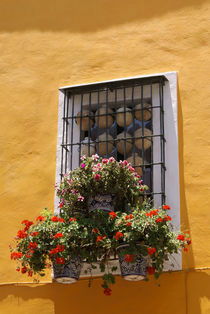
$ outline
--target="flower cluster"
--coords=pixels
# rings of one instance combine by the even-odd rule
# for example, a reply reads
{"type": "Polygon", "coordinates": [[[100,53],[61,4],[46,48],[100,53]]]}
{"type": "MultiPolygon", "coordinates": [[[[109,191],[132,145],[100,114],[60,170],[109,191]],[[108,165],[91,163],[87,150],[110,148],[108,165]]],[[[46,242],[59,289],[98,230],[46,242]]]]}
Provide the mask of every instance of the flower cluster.
{"type": "MultiPolygon", "coordinates": [[[[23,223],[28,228],[18,231],[19,236],[15,238],[16,243],[15,247],[11,247],[11,259],[16,261],[19,264],[16,270],[29,276],[38,273],[43,275],[45,270],[50,264],[54,264],[60,267],[69,261],[70,258],[78,255],[89,263],[90,267],[99,260],[102,272],[104,272],[107,259],[116,252],[119,245],[123,245],[126,247],[118,254],[123,254],[127,263],[134,263],[139,252],[143,255],[148,257],[149,263],[147,266],[148,275],[155,275],[156,278],[163,270],[163,265],[168,256],[173,253],[177,253],[180,248],[186,251],[191,243],[189,232],[183,233],[177,233],[172,230],[171,219],[165,219],[165,217],[171,217],[166,214],[166,210],[171,209],[165,206],[161,208],[148,208],[148,206],[134,209],[131,213],[117,211],[105,212],[98,209],[88,217],[80,217],[78,218],[65,216],[61,217],[54,215],[53,217],[46,209],[42,214],[43,219],[35,219],[35,223],[23,223]]],[[[102,277],[104,281],[103,286],[105,295],[111,295],[111,288],[108,286],[114,282],[113,276],[110,272],[102,277]]]]}
{"type": "Polygon", "coordinates": [[[22,228],[16,233],[15,244],[10,246],[11,254],[11,259],[18,263],[17,271],[30,277],[37,274],[43,276],[46,269],[52,265],[61,269],[70,262],[72,258],[78,257],[89,265],[90,269],[95,267],[95,263],[99,264],[103,277],[103,287],[105,295],[110,296],[112,291],[109,286],[115,282],[114,275],[116,267],[110,268],[108,264],[111,256],[122,255],[125,262],[132,265],[140,254],[145,256],[148,262],[147,267],[147,275],[153,275],[157,278],[162,272],[164,263],[170,254],[176,253],[181,249],[187,251],[191,241],[188,231],[184,233],[173,231],[172,217],[167,214],[171,209],[169,205],[164,205],[159,208],[155,208],[145,201],[142,205],[140,200],[146,188],[139,176],[126,160],[118,162],[112,157],[101,159],[97,154],[90,157],[82,156],[80,166],[71,172],[66,173],[63,180],[58,187],[57,193],[60,198],[59,209],[59,215],[52,215],[46,208],[34,221],[22,220],[22,228]],[[90,200],[100,194],[114,196],[114,203],[109,212],[97,209],[90,211],[90,200]]]}
{"type": "MultiPolygon", "coordinates": [[[[118,162],[113,157],[101,159],[98,155],[94,155],[91,157],[82,156],[81,160],[82,160],[80,167],[66,174],[63,180],[57,188],[57,194],[61,199],[59,207],[64,211],[69,212],[69,214],[81,213],[89,211],[90,201],[89,203],[90,198],[94,197],[99,194],[108,194],[114,196],[115,207],[118,207],[119,211],[124,205],[126,203],[133,207],[138,206],[140,199],[140,195],[142,195],[147,187],[143,185],[142,180],[139,180],[139,176],[126,160],[118,162]]],[[[113,215],[111,218],[114,219],[113,215]]]]}

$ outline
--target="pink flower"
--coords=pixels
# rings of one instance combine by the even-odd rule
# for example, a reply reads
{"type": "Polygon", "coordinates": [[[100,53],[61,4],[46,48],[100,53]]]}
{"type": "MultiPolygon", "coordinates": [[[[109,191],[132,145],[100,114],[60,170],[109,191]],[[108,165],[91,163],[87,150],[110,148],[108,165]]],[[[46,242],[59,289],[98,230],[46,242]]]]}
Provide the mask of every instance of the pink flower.
{"type": "Polygon", "coordinates": [[[110,162],[114,162],[115,161],[114,157],[110,157],[108,161],[110,162]]]}
{"type": "Polygon", "coordinates": [[[102,161],[103,164],[107,164],[108,160],[109,159],[104,158],[102,161]]]}
{"type": "Polygon", "coordinates": [[[128,169],[133,172],[135,172],[135,169],[130,166],[128,166],[128,169]]]}
{"type": "Polygon", "coordinates": [[[77,194],[78,192],[78,190],[74,189],[72,191],[73,194],[77,194]]]}
{"type": "Polygon", "coordinates": [[[81,166],[82,169],[86,167],[86,164],[84,163],[82,163],[81,166]]]}
{"type": "Polygon", "coordinates": [[[81,159],[83,162],[86,158],[86,157],[85,155],[81,156],[80,160],[81,159]]]}
{"type": "Polygon", "coordinates": [[[124,160],[123,163],[126,167],[128,164],[127,160],[124,160]]]}
{"type": "Polygon", "coordinates": [[[93,160],[97,161],[99,158],[98,154],[94,154],[96,155],[92,155],[93,160]]]}
{"type": "Polygon", "coordinates": [[[84,199],[84,197],[82,196],[78,196],[78,201],[82,202],[84,199]]]}
{"type": "Polygon", "coordinates": [[[100,174],[96,174],[95,177],[95,181],[99,181],[101,176],[100,174]]]}
{"type": "Polygon", "coordinates": [[[71,172],[72,171],[69,171],[65,174],[64,175],[65,179],[67,177],[69,177],[69,176],[71,172]]]}

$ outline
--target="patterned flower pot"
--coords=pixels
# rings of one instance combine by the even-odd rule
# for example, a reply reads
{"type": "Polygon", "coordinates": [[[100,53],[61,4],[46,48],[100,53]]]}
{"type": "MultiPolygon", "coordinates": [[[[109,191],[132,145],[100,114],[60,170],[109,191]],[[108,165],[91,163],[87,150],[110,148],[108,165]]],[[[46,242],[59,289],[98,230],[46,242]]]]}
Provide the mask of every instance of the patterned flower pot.
{"type": "Polygon", "coordinates": [[[59,265],[55,263],[53,263],[53,267],[54,277],[55,281],[60,283],[67,284],[76,283],[78,280],[80,275],[82,264],[81,258],[79,257],[74,257],[76,258],[71,258],[70,262],[67,264],[63,265],[59,265]]]}
{"type": "Polygon", "coordinates": [[[122,254],[123,252],[129,245],[125,244],[124,245],[120,245],[117,249],[120,267],[122,277],[126,280],[131,281],[139,281],[145,279],[147,274],[147,261],[145,257],[140,253],[139,252],[135,258],[135,261],[129,262],[126,261],[126,257],[125,254],[122,254]]]}
{"type": "Polygon", "coordinates": [[[110,212],[114,210],[114,206],[113,201],[114,197],[111,195],[99,195],[101,194],[97,195],[93,198],[90,198],[90,210],[91,212],[96,210],[99,209],[108,212],[110,212]]]}

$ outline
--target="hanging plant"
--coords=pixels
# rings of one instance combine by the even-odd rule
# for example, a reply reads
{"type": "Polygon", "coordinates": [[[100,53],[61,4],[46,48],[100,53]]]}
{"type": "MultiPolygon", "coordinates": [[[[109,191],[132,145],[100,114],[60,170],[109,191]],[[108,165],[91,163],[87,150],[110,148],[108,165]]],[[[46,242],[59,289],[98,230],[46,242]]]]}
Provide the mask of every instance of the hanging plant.
{"type": "Polygon", "coordinates": [[[140,204],[141,198],[147,188],[140,179],[140,177],[126,160],[118,162],[112,157],[108,159],[101,159],[98,155],[94,155],[91,157],[81,156],[81,165],[71,172],[64,175],[64,178],[57,189],[57,195],[60,197],[61,201],[59,206],[62,212],[66,211],[70,214],[74,214],[79,215],[84,213],[87,214],[94,209],[99,208],[109,211],[113,210],[118,211],[125,211],[125,204],[129,207],[134,207],[140,204]]]}

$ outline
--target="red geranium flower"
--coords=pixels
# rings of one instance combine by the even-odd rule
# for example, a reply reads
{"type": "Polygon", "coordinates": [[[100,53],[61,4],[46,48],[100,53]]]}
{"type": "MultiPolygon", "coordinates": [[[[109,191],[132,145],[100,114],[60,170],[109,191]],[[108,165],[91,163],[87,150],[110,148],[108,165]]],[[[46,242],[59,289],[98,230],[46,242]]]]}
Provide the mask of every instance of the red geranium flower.
{"type": "Polygon", "coordinates": [[[15,259],[14,260],[21,258],[23,256],[22,252],[12,252],[11,255],[11,259],[15,259]]]}
{"type": "Polygon", "coordinates": [[[126,226],[128,227],[131,226],[132,223],[131,222],[127,222],[126,226]]]}
{"type": "Polygon", "coordinates": [[[181,234],[177,236],[177,240],[184,241],[185,238],[184,235],[181,234]]]}
{"type": "Polygon", "coordinates": [[[31,236],[35,236],[39,235],[39,232],[31,232],[30,234],[31,236]]]}
{"type": "Polygon", "coordinates": [[[70,223],[71,222],[76,221],[76,218],[72,217],[74,218],[69,218],[70,223]]]}
{"type": "Polygon", "coordinates": [[[65,250],[65,246],[63,245],[57,245],[56,250],[57,248],[58,252],[63,252],[65,250]]]}
{"type": "Polygon", "coordinates": [[[104,293],[106,296],[110,296],[112,291],[110,288],[106,288],[104,289],[104,293]]]}
{"type": "Polygon", "coordinates": [[[51,219],[51,221],[56,222],[60,221],[59,220],[59,219],[57,216],[53,216],[51,219]]]}
{"type": "Polygon", "coordinates": [[[149,255],[153,255],[156,251],[157,250],[153,247],[151,248],[147,248],[147,251],[149,255]]]}
{"type": "Polygon", "coordinates": [[[155,269],[152,265],[151,267],[147,267],[147,271],[149,275],[153,275],[155,273],[155,269]]]}
{"type": "Polygon", "coordinates": [[[95,181],[99,181],[101,176],[100,174],[96,174],[95,177],[95,181]]]}
{"type": "Polygon", "coordinates": [[[99,232],[97,228],[93,228],[92,231],[92,233],[98,233],[99,232]]]}
{"type": "Polygon", "coordinates": [[[17,238],[21,238],[20,239],[27,237],[28,235],[25,231],[21,230],[19,230],[17,234],[17,238]]]}
{"type": "Polygon", "coordinates": [[[57,257],[56,262],[58,264],[64,264],[65,262],[65,258],[61,257],[57,257]]]}
{"type": "Polygon", "coordinates": [[[96,242],[103,241],[105,237],[106,239],[106,236],[98,236],[96,240],[96,242]]]}
{"type": "Polygon", "coordinates": [[[31,249],[35,249],[37,247],[37,243],[35,242],[30,242],[28,248],[31,249]]]}
{"type": "Polygon", "coordinates": [[[27,220],[23,220],[21,223],[21,224],[25,224],[24,232],[25,231],[27,231],[28,230],[30,226],[34,224],[32,221],[27,220]]]}
{"type": "Polygon", "coordinates": [[[119,240],[120,237],[123,237],[123,233],[118,231],[115,236],[115,239],[118,240],[119,240]]]}
{"type": "Polygon", "coordinates": [[[62,208],[64,206],[64,202],[61,202],[58,207],[62,208]]]}
{"type": "Polygon", "coordinates": [[[171,208],[171,207],[167,205],[163,205],[163,209],[166,210],[170,210],[171,208]]]}
{"type": "Polygon", "coordinates": [[[28,276],[31,277],[32,277],[33,273],[30,269],[28,272],[28,276]]]}
{"type": "Polygon", "coordinates": [[[125,220],[132,219],[133,217],[133,215],[131,213],[130,215],[126,215],[125,220]]]}
{"type": "Polygon", "coordinates": [[[44,219],[45,218],[41,215],[37,217],[36,220],[37,221],[43,221],[44,219]]]}
{"type": "Polygon", "coordinates": [[[117,217],[117,214],[113,211],[112,210],[109,214],[110,218],[113,219],[117,217]]]}
{"type": "Polygon", "coordinates": [[[157,210],[153,210],[148,213],[146,213],[146,216],[153,217],[151,216],[156,216],[158,214],[159,210],[155,209],[157,210]]]}
{"type": "Polygon", "coordinates": [[[57,248],[55,248],[51,250],[49,254],[50,254],[51,257],[53,254],[57,254],[58,252],[57,248]]]}
{"type": "Polygon", "coordinates": [[[128,262],[132,262],[134,257],[133,254],[129,255],[131,254],[126,254],[125,256],[125,260],[128,262]]]}
{"type": "Polygon", "coordinates": [[[55,239],[58,238],[63,237],[63,233],[56,233],[54,237],[55,239]]]}
{"type": "Polygon", "coordinates": [[[25,255],[27,258],[31,258],[32,256],[32,254],[27,254],[25,255]]]}
{"type": "Polygon", "coordinates": [[[161,218],[157,218],[156,221],[156,223],[163,222],[163,219],[161,218]]]}
{"type": "Polygon", "coordinates": [[[172,220],[171,216],[165,216],[164,219],[166,221],[172,220]]]}
{"type": "Polygon", "coordinates": [[[23,274],[27,272],[27,267],[25,266],[21,268],[21,273],[23,274]]]}
{"type": "Polygon", "coordinates": [[[190,246],[191,242],[190,238],[188,238],[186,239],[188,246],[189,244],[190,246]]]}

